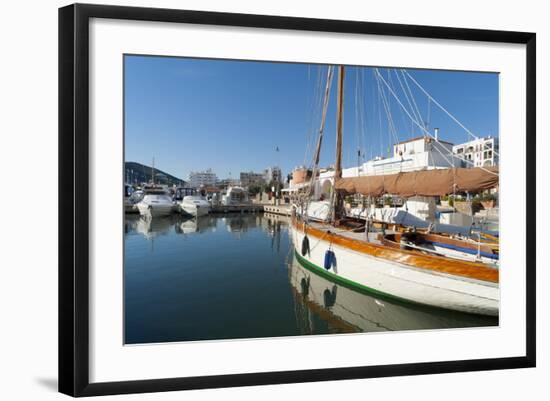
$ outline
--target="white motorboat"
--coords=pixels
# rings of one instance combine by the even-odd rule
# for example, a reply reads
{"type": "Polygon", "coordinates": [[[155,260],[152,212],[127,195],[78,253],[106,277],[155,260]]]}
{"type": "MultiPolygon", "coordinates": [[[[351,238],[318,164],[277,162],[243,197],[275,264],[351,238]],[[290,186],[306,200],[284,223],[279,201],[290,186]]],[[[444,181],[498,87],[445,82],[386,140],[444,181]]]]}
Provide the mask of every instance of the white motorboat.
{"type": "Polygon", "coordinates": [[[124,209],[125,213],[140,213],[137,207],[137,203],[142,199],[143,195],[143,191],[139,190],[134,190],[132,186],[128,185],[125,185],[124,198],[124,209]]]}
{"type": "Polygon", "coordinates": [[[208,201],[204,197],[196,195],[188,195],[184,196],[182,200],[177,202],[179,208],[182,213],[187,214],[194,217],[198,217],[203,216],[208,214],[210,210],[210,205],[208,201]]]}
{"type": "Polygon", "coordinates": [[[167,216],[171,214],[174,208],[174,204],[167,188],[159,185],[145,186],[143,192],[143,198],[137,204],[140,215],[150,217],[167,216]]]}
{"type": "Polygon", "coordinates": [[[242,187],[235,186],[228,188],[226,194],[222,196],[222,200],[221,202],[223,206],[238,205],[249,204],[251,203],[248,196],[248,192],[242,187]]]}

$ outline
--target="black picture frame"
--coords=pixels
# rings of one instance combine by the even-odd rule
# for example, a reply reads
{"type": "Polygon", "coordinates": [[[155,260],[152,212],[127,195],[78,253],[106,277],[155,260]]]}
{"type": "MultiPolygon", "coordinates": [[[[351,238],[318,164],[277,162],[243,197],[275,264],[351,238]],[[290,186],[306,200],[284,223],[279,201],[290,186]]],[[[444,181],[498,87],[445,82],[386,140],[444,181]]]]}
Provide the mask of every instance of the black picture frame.
{"type": "Polygon", "coordinates": [[[536,280],[536,159],[536,34],[532,33],[379,23],[194,11],[82,4],[76,4],[59,8],[59,391],[72,396],[87,396],[273,384],[397,376],[534,367],[536,362],[535,284],[536,280]],[[98,18],[279,29],[476,41],[526,44],[526,131],[527,135],[526,198],[527,206],[526,235],[526,355],[519,357],[452,361],[273,372],[94,383],[89,382],[89,231],[89,141],[89,100],[88,62],[89,58],[89,20],[94,17],[98,18]]]}

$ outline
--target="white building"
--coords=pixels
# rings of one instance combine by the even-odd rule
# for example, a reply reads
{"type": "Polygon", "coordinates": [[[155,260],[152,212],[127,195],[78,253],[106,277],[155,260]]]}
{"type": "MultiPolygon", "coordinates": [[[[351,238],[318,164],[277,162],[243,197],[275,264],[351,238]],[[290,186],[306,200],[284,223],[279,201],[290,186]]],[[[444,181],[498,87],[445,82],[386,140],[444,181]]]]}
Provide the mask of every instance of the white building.
{"type": "MultiPolygon", "coordinates": [[[[388,158],[379,157],[368,161],[357,167],[345,168],[342,171],[342,177],[356,177],[360,176],[392,174],[427,169],[437,169],[455,167],[461,167],[463,161],[453,155],[453,144],[449,142],[444,141],[422,136],[400,142],[393,145],[393,155],[388,158]]],[[[330,169],[321,172],[316,182],[315,195],[317,197],[322,196],[327,197],[332,190],[334,171],[330,169]]],[[[303,184],[294,183],[294,178],[291,182],[288,192],[292,192],[293,189],[297,189],[307,184],[303,184]]],[[[437,138],[437,130],[435,134],[437,138]]]]}
{"type": "Polygon", "coordinates": [[[464,167],[471,167],[494,166],[498,165],[499,142],[497,138],[489,136],[485,138],[480,138],[458,145],[453,146],[453,153],[459,158],[463,160],[464,167]]]}
{"type": "Polygon", "coordinates": [[[203,186],[212,186],[216,185],[218,179],[215,173],[210,169],[205,170],[207,171],[196,172],[192,171],[189,175],[189,186],[196,188],[203,186]]]}
{"type": "Polygon", "coordinates": [[[378,157],[372,160],[367,161],[358,167],[343,169],[343,177],[354,177],[366,175],[378,175],[391,174],[426,169],[461,167],[461,160],[453,156],[453,143],[422,136],[399,142],[393,145],[393,156],[386,158],[378,157]]]}
{"type": "MultiPolygon", "coordinates": [[[[361,176],[395,174],[401,172],[459,167],[463,166],[465,160],[452,153],[456,147],[452,143],[438,140],[428,137],[419,137],[393,144],[393,155],[387,159],[379,157],[368,161],[357,167],[346,168],[341,171],[344,178],[361,176]]],[[[376,220],[392,222],[404,222],[405,216],[410,225],[412,220],[417,227],[428,226],[428,222],[434,222],[436,207],[434,197],[415,196],[407,199],[405,205],[401,207],[385,208],[374,208],[370,211],[376,220]]],[[[324,220],[330,210],[330,201],[334,183],[334,169],[322,169],[314,182],[313,199],[323,201],[315,203],[312,210],[308,209],[308,215],[324,220]]],[[[291,193],[309,187],[310,171],[302,167],[295,169],[289,188],[283,191],[291,193]]],[[[492,138],[488,138],[479,143],[486,147],[479,150],[487,153],[489,146],[498,147],[498,142],[492,138]]],[[[350,215],[363,218],[367,215],[363,209],[351,209],[350,215]]],[[[496,160],[495,154],[482,154],[485,162],[490,157],[496,160]]],[[[464,144],[457,147],[464,146],[470,144],[464,144]]],[[[435,135],[437,139],[437,130],[435,135]]],[[[472,153],[469,148],[468,152],[472,153]]]]}
{"type": "Polygon", "coordinates": [[[248,172],[241,172],[240,175],[240,185],[244,187],[247,187],[253,184],[261,184],[265,182],[265,174],[260,173],[256,173],[252,171],[248,172]]]}
{"type": "Polygon", "coordinates": [[[281,183],[283,182],[282,177],[281,169],[279,167],[275,166],[274,167],[270,167],[264,170],[264,178],[266,183],[269,183],[273,181],[281,183]]]}

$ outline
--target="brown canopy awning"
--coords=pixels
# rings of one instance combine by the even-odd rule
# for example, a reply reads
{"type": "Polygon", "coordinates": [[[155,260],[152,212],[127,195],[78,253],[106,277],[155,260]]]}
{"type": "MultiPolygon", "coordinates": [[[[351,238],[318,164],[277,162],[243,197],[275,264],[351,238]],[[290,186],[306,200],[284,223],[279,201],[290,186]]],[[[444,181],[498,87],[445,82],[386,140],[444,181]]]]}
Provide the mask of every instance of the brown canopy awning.
{"type": "Polygon", "coordinates": [[[497,187],[499,183],[498,167],[488,167],[484,168],[456,168],[425,170],[385,175],[341,178],[336,181],[335,188],[340,191],[350,194],[359,193],[365,195],[378,196],[389,194],[407,197],[416,195],[423,196],[441,196],[458,192],[477,192],[497,187]]]}

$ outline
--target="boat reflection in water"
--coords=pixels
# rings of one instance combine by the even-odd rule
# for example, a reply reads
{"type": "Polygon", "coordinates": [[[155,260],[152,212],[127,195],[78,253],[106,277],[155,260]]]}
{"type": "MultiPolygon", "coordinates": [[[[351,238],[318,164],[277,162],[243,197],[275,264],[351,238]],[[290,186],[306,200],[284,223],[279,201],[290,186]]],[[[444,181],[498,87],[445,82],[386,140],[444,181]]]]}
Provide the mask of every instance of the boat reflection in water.
{"type": "Polygon", "coordinates": [[[178,234],[184,234],[205,233],[211,231],[216,231],[217,220],[211,216],[204,216],[200,217],[196,217],[188,218],[185,217],[177,219],[175,223],[175,232],[178,234]]]}
{"type": "Polygon", "coordinates": [[[498,318],[462,313],[419,305],[415,305],[377,297],[369,294],[359,292],[335,283],[308,270],[299,263],[293,254],[292,260],[289,264],[289,277],[297,307],[297,321],[303,334],[316,334],[316,328],[311,326],[310,314],[316,315],[323,319],[333,333],[366,332],[405,330],[436,329],[467,327],[493,326],[498,325],[498,318]]]}
{"type": "Polygon", "coordinates": [[[196,217],[184,216],[177,214],[173,214],[169,216],[159,217],[153,219],[133,214],[129,214],[125,216],[125,234],[137,233],[149,240],[161,235],[167,235],[173,231],[177,234],[185,234],[215,232],[219,225],[224,226],[228,233],[242,233],[260,227],[270,227],[270,219],[277,216],[266,217],[261,215],[243,215],[239,214],[219,215],[208,215],[196,217]]]}
{"type": "Polygon", "coordinates": [[[286,217],[263,214],[239,214],[209,215],[190,219],[178,214],[170,216],[148,219],[135,215],[126,215],[125,223],[124,296],[125,344],[290,336],[414,329],[424,329],[497,325],[498,319],[430,308],[399,304],[355,291],[330,281],[308,270],[295,262],[286,217]]]}
{"type": "Polygon", "coordinates": [[[147,239],[152,239],[159,236],[168,234],[176,222],[182,219],[175,215],[165,216],[163,217],[149,218],[134,214],[134,215],[125,215],[125,234],[137,233],[140,234],[147,239]]]}

